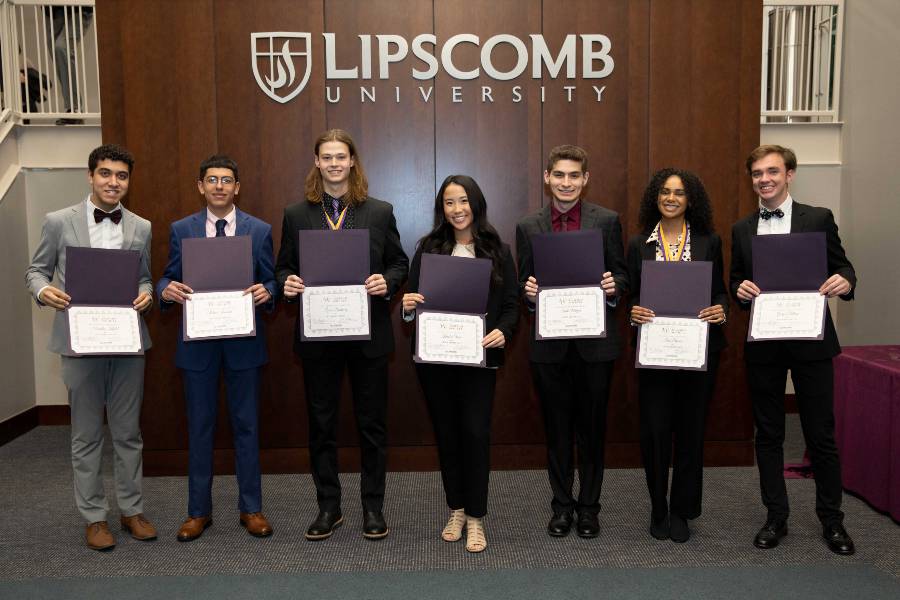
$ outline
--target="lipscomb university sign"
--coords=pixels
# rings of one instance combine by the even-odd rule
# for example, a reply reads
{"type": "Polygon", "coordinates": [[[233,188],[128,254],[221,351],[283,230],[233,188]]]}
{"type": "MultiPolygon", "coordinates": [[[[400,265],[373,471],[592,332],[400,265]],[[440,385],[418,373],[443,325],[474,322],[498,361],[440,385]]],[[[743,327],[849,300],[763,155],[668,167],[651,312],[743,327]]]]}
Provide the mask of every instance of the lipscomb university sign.
{"type": "MultiPolygon", "coordinates": [[[[455,80],[472,80],[484,76],[500,82],[516,79],[530,70],[531,79],[539,80],[546,76],[552,79],[562,76],[569,80],[601,80],[612,74],[615,64],[611,53],[612,45],[610,38],[602,34],[568,34],[556,52],[552,52],[541,34],[531,34],[527,42],[513,35],[497,34],[482,42],[478,35],[462,33],[449,38],[439,47],[435,34],[419,34],[410,43],[404,36],[359,34],[360,60],[356,66],[339,68],[336,59],[337,40],[335,33],[323,33],[325,78],[326,83],[344,80],[386,80],[390,78],[391,65],[403,61],[411,52],[424,68],[411,68],[412,80],[423,81],[434,79],[441,70],[455,80]],[[462,70],[454,63],[454,51],[460,44],[470,44],[480,48],[480,65],[474,69],[462,70]],[[513,49],[516,61],[514,67],[504,71],[494,66],[493,51],[504,44],[513,49]],[[373,66],[373,42],[376,47],[373,66]]],[[[251,33],[251,57],[253,74],[260,89],[271,99],[280,103],[288,103],[302,92],[308,83],[312,68],[312,33],[288,31],[251,33]]],[[[364,85],[359,87],[360,102],[373,102],[386,95],[389,100],[400,102],[403,87],[395,85],[386,86],[364,85]]],[[[325,85],[325,96],[329,103],[341,102],[341,85],[325,85]]],[[[514,103],[521,102],[527,92],[521,85],[514,85],[505,91],[514,103]]],[[[495,90],[499,95],[505,92],[483,84],[480,95],[481,102],[494,102],[495,90]]],[[[433,97],[434,86],[418,85],[418,92],[425,103],[433,97]]],[[[449,91],[453,102],[463,102],[463,87],[450,85],[449,91]]],[[[600,103],[606,86],[597,82],[588,93],[600,103]]],[[[570,103],[578,90],[578,85],[562,85],[562,92],[570,103]]],[[[546,88],[539,86],[540,102],[546,102],[546,88]]]]}

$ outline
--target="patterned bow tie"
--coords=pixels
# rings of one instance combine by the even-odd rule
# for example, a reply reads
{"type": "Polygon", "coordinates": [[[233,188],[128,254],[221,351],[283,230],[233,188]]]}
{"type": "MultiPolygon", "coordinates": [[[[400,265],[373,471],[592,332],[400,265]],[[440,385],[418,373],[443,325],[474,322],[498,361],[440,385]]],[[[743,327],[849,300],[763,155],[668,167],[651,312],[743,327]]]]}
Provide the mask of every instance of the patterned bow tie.
{"type": "Polygon", "coordinates": [[[111,212],[105,212],[98,208],[94,208],[94,217],[95,223],[101,223],[103,219],[108,218],[115,224],[119,224],[122,218],[122,209],[117,209],[111,212]]]}
{"type": "Polygon", "coordinates": [[[773,217],[782,218],[784,217],[784,213],[780,208],[770,211],[765,208],[760,208],[760,217],[764,220],[768,220],[773,217]]]}

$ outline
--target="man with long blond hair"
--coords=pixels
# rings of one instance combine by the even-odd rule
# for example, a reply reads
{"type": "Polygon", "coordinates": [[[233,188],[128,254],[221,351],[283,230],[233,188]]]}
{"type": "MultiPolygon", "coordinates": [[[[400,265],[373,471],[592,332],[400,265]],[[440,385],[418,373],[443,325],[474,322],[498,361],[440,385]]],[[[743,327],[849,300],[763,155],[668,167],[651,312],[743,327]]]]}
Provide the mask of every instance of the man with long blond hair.
{"type": "Polygon", "coordinates": [[[382,512],[386,469],[387,361],[394,344],[388,301],[400,288],[407,277],[408,259],[402,248],[391,204],[368,196],[368,183],[354,142],[346,130],[332,129],[322,134],[314,144],[314,164],[305,181],[305,199],[286,208],[275,274],[287,302],[295,302],[304,291],[304,283],[298,274],[298,230],[368,229],[370,242],[370,275],[364,284],[371,299],[371,338],[364,341],[301,341],[299,318],[295,334],[294,349],[302,361],[309,422],[309,444],[312,474],[316,487],[319,513],[306,532],[307,540],[325,540],[342,524],[341,489],[338,472],[336,434],[341,382],[345,367],[349,373],[361,453],[361,493],[364,517],[363,534],[367,539],[383,539],[389,532],[382,512]]]}

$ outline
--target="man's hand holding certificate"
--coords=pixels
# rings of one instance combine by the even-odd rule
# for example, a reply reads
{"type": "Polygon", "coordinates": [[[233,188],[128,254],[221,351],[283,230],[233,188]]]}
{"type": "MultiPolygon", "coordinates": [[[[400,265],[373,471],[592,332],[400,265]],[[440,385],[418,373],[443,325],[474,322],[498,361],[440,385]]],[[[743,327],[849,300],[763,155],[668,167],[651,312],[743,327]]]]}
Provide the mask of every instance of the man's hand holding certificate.
{"type": "Polygon", "coordinates": [[[753,280],[740,283],[737,294],[740,299],[752,301],[748,341],[781,340],[818,340],[823,339],[827,297],[849,292],[849,283],[838,274],[827,279],[827,259],[825,234],[821,232],[757,236],[752,239],[753,280]]]}
{"type": "Polygon", "coordinates": [[[302,340],[368,340],[371,336],[369,295],[384,295],[388,290],[383,275],[369,273],[369,231],[365,229],[329,231],[299,230],[299,276],[290,275],[285,283],[285,294],[299,293],[301,301],[300,331],[302,340]]]}
{"type": "Polygon", "coordinates": [[[57,309],[59,303],[66,310],[69,329],[70,348],[75,355],[113,355],[142,354],[143,350],[138,312],[146,308],[151,302],[148,294],[144,293],[135,298],[138,288],[140,261],[140,253],[136,251],[71,247],[66,248],[67,261],[67,292],[63,293],[49,286],[42,295],[58,304],[47,303],[57,309]]]}
{"type": "Polygon", "coordinates": [[[615,284],[611,273],[605,272],[602,231],[598,229],[589,229],[562,233],[545,233],[532,236],[535,277],[529,279],[525,286],[526,296],[534,298],[536,306],[536,339],[591,338],[606,338],[606,305],[607,297],[615,294],[615,284]]]}
{"type": "Polygon", "coordinates": [[[490,259],[457,257],[437,254],[422,254],[421,259],[421,272],[418,293],[404,295],[404,311],[416,310],[416,349],[414,357],[415,362],[480,366],[485,366],[485,347],[501,347],[505,342],[503,334],[497,329],[485,336],[485,318],[492,265],[490,259]]]}
{"type": "Polygon", "coordinates": [[[247,337],[256,335],[255,308],[256,300],[265,301],[269,294],[261,284],[253,285],[253,262],[250,236],[229,236],[231,237],[189,238],[182,241],[183,283],[172,281],[165,293],[175,301],[181,301],[184,305],[183,321],[185,341],[220,338],[247,337]]]}

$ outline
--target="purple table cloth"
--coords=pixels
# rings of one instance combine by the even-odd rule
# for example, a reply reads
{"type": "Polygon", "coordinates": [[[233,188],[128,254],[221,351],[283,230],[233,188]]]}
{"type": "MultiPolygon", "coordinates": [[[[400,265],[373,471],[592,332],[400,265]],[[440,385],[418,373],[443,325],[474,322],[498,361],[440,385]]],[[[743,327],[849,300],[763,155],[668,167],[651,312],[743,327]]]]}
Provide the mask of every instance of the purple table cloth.
{"type": "Polygon", "coordinates": [[[844,488],[859,495],[877,509],[887,512],[896,520],[900,520],[900,345],[846,347],[834,361],[835,373],[835,402],[836,438],[841,458],[844,488]]]}

